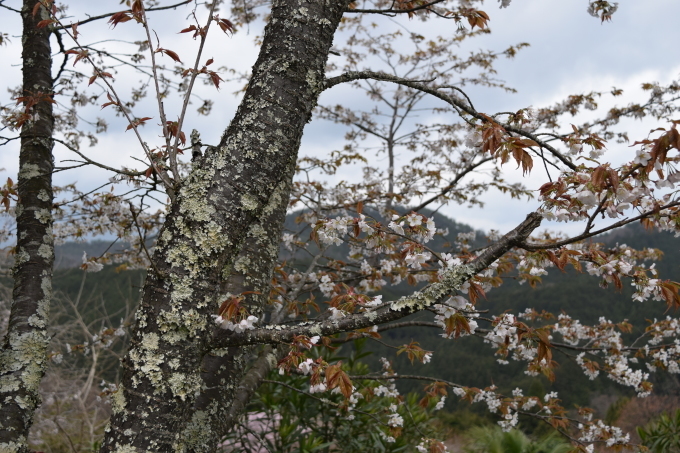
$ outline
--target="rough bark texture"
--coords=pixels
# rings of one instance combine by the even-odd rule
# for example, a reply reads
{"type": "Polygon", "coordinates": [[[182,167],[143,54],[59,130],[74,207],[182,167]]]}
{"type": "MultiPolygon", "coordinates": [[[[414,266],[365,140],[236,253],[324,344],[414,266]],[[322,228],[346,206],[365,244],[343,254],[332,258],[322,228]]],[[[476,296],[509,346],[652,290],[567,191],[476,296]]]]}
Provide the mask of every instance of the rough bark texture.
{"type": "MultiPolygon", "coordinates": [[[[54,256],[51,209],[53,200],[52,185],[53,160],[52,156],[54,120],[51,103],[44,100],[32,107],[33,120],[25,123],[21,130],[20,165],[18,179],[18,201],[16,207],[17,243],[13,276],[14,280],[13,297],[7,335],[4,340],[0,360],[0,452],[27,451],[26,440],[36,407],[40,404],[39,385],[45,369],[48,340],[47,328],[51,291],[52,269],[54,256]]],[[[48,28],[35,28],[45,11],[33,17],[32,12],[37,0],[24,0],[21,13],[23,21],[23,95],[52,95],[50,32],[48,28]]]]}
{"type": "MultiPolygon", "coordinates": [[[[251,345],[244,347],[232,347],[215,350],[205,355],[201,368],[203,388],[194,405],[194,412],[185,436],[188,450],[194,452],[203,452],[212,451],[221,438],[225,436],[233,424],[225,421],[233,421],[234,417],[228,417],[233,410],[234,393],[243,386],[244,373],[247,367],[251,367],[252,358],[256,353],[251,345]],[[201,443],[189,442],[189,439],[200,439],[201,443]]],[[[250,227],[243,247],[232,267],[230,277],[224,282],[218,302],[230,295],[240,295],[247,292],[241,304],[246,307],[249,313],[261,319],[264,307],[268,299],[273,270],[279,254],[280,240],[288,204],[288,197],[276,197],[272,199],[273,203],[266,207],[259,221],[250,227]]],[[[282,193],[289,193],[291,181],[294,167],[282,170],[286,176],[280,188],[282,193]]],[[[260,351],[259,356],[271,360],[276,360],[271,354],[271,346],[265,351],[260,351]]]]}
{"type": "Polygon", "coordinates": [[[158,273],[150,272],[145,285],[130,349],[123,362],[124,370],[121,389],[116,393],[112,406],[113,416],[101,451],[187,451],[211,441],[201,437],[201,430],[187,430],[188,423],[201,423],[200,417],[194,417],[194,404],[204,385],[200,372],[204,357],[211,349],[212,315],[216,313],[221,281],[229,275],[249,229],[262,215],[266,207],[287,202],[290,177],[288,170],[295,163],[302,133],[323,86],[325,64],[334,34],[347,2],[342,0],[278,0],[273,2],[271,15],[250,83],[234,119],[222,138],[220,145],[197,162],[192,172],[180,189],[177,200],[171,208],[153,258],[158,273]],[[186,438],[186,432],[196,433],[197,437],[186,438]]]}

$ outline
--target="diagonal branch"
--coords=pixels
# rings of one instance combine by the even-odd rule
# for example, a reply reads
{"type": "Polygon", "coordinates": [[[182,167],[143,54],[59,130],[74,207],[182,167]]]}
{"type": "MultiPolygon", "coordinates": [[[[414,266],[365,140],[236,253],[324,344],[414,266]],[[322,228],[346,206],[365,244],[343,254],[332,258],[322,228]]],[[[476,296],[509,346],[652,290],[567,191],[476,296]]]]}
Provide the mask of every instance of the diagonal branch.
{"type": "Polygon", "coordinates": [[[364,328],[397,320],[442,301],[458,289],[475,274],[482,271],[508,251],[524,242],[529,235],[540,225],[543,216],[532,212],[520,225],[487,248],[482,254],[469,264],[452,267],[445,271],[439,282],[432,283],[421,290],[371,311],[352,314],[339,320],[327,319],[319,321],[303,322],[289,327],[269,326],[236,334],[224,331],[219,333],[213,346],[217,348],[234,345],[288,343],[299,335],[313,336],[317,335],[326,336],[364,328]]]}
{"type": "Polygon", "coordinates": [[[380,72],[368,71],[351,71],[338,76],[326,79],[324,88],[327,89],[339,84],[359,80],[365,80],[369,79],[390,82],[409,87],[432,95],[447,103],[457,109],[461,110],[475,118],[485,123],[491,121],[495,122],[508,131],[530,139],[539,144],[539,146],[546,149],[566,166],[575,171],[578,167],[567,157],[554,147],[546,142],[539,139],[536,135],[514,126],[498,122],[479,112],[470,105],[465,103],[458,99],[441,91],[442,87],[434,86],[429,86],[421,82],[403,78],[380,72]]]}
{"type": "Polygon", "coordinates": [[[520,245],[521,248],[532,251],[558,248],[566,245],[584,240],[623,226],[642,219],[649,217],[654,214],[673,207],[680,206],[680,201],[676,202],[673,202],[657,208],[652,209],[632,218],[627,218],[595,231],[587,231],[577,236],[552,243],[545,244],[527,243],[525,242],[520,245]]]}
{"type": "Polygon", "coordinates": [[[146,172],[142,171],[138,171],[136,172],[116,169],[100,163],[91,159],[90,159],[78,150],[64,141],[56,138],[52,138],[52,140],[61,144],[71,151],[75,153],[84,160],[86,164],[93,165],[106,170],[119,174],[131,177],[136,177],[145,175],[146,172]]]}
{"type": "Polygon", "coordinates": [[[445,195],[455,188],[459,181],[465,176],[483,164],[492,160],[492,157],[489,157],[482,159],[478,162],[471,164],[462,171],[461,173],[457,174],[453,181],[449,185],[445,187],[437,194],[426,200],[419,205],[411,209],[416,212],[420,211],[427,206],[441,197],[445,195]]]}

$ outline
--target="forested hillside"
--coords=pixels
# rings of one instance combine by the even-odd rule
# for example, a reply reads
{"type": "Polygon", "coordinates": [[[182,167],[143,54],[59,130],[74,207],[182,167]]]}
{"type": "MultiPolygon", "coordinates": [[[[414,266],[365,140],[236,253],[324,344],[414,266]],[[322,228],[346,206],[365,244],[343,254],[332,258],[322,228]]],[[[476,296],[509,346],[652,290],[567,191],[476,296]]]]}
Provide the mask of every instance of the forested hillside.
{"type": "MultiPolygon", "coordinates": [[[[503,391],[508,393],[516,387],[530,388],[538,396],[556,390],[567,406],[590,404],[593,398],[600,395],[625,396],[633,393],[604,378],[589,380],[571,358],[560,356],[556,358],[560,363],[554,384],[544,378],[532,383],[532,378],[522,373],[522,364],[511,361],[506,365],[499,364],[490,345],[482,344],[479,339],[469,337],[445,342],[436,341],[441,330],[422,327],[385,332],[383,339],[386,344],[399,345],[417,338],[423,348],[434,351],[431,363],[417,366],[417,373],[436,376],[465,385],[495,384],[503,391]]],[[[668,309],[664,302],[651,301],[640,303],[631,300],[632,289],[626,281],[621,292],[614,287],[602,288],[598,277],[569,270],[564,277],[557,268],[551,268],[549,275],[542,277],[542,282],[529,291],[510,276],[502,287],[490,291],[478,304],[480,311],[493,308],[495,313],[510,310],[519,313],[530,306],[557,314],[564,312],[586,324],[596,322],[603,312],[610,321],[638,320],[630,336],[636,336],[645,330],[644,320],[664,317],[668,309]]],[[[90,243],[70,243],[57,247],[56,260],[58,268],[54,282],[55,290],[68,299],[76,300],[80,291],[81,308],[85,302],[84,315],[91,319],[108,315],[123,318],[129,314],[142,284],[143,272],[139,270],[117,272],[115,266],[108,266],[101,272],[88,274],[84,282],[82,270],[72,267],[79,264],[84,251],[93,256],[102,253],[110,244],[99,241],[90,243]]],[[[639,225],[633,225],[597,239],[608,246],[624,244],[637,248],[658,248],[664,252],[663,259],[655,264],[662,278],[676,279],[680,273],[680,240],[667,233],[647,231],[639,225]]],[[[447,244],[453,248],[458,233],[469,233],[473,229],[436,213],[437,227],[446,232],[437,237],[435,247],[440,249],[447,244]]],[[[680,393],[680,388],[674,378],[665,373],[653,378],[658,391],[665,394],[680,393]]],[[[380,354],[392,356],[382,344],[369,342],[368,347],[376,353],[366,361],[376,364],[380,354]]],[[[385,300],[400,296],[410,289],[405,282],[384,292],[385,300]]],[[[415,370],[404,356],[397,358],[396,370],[404,375],[415,370]]],[[[285,225],[289,231],[297,231],[295,219],[299,214],[290,214],[285,225]]],[[[349,248],[343,246],[335,248],[334,259],[345,259],[349,248]]],[[[417,390],[421,384],[414,382],[400,382],[402,390],[417,390]]],[[[487,242],[482,232],[478,232],[473,242],[477,246],[487,242]]],[[[448,409],[453,410],[461,407],[452,397],[447,404],[448,409]]],[[[415,319],[431,320],[431,315],[420,313],[415,319]]],[[[68,305],[62,304],[60,316],[67,316],[68,305]]],[[[290,257],[290,252],[283,246],[281,255],[290,257]]],[[[112,381],[116,376],[108,376],[112,381]]]]}

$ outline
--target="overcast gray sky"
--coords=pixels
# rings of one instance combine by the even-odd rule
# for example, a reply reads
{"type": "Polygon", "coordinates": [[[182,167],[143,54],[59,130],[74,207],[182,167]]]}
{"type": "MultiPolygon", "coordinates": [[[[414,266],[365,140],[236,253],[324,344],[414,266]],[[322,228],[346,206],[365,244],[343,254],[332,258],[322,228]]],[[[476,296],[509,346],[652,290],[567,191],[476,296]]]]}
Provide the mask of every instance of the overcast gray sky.
{"type": "MultiPolygon", "coordinates": [[[[680,75],[680,28],[676,25],[680,12],[680,0],[622,0],[612,22],[602,23],[586,13],[587,0],[513,0],[509,8],[499,10],[497,2],[487,0],[483,8],[491,15],[491,34],[471,41],[460,50],[465,53],[482,49],[503,50],[511,44],[527,41],[532,46],[520,52],[515,59],[497,62],[498,76],[519,91],[514,95],[499,90],[472,88],[469,92],[477,109],[491,113],[550,104],[573,94],[597,90],[607,90],[614,86],[624,89],[624,96],[617,100],[622,104],[645,98],[640,89],[641,83],[655,81],[666,83],[680,75]]],[[[535,205],[525,202],[517,202],[492,193],[486,196],[486,209],[451,206],[441,209],[443,213],[481,229],[495,228],[504,231],[515,226],[535,205]]],[[[242,31],[231,38],[214,33],[204,56],[216,58],[215,66],[226,64],[246,69],[255,61],[257,49],[251,44],[258,31],[254,25],[249,35],[242,31]]],[[[216,142],[235,110],[238,99],[231,94],[237,88],[227,85],[218,93],[209,87],[201,87],[202,94],[214,97],[216,112],[208,121],[191,115],[185,130],[197,127],[207,142],[216,142]]],[[[193,41],[175,31],[187,26],[186,13],[165,13],[152,17],[152,26],[160,32],[163,46],[178,51],[185,61],[191,61],[193,41]]],[[[104,136],[90,155],[111,165],[132,164],[131,156],[142,157],[130,133],[117,132],[104,136]]],[[[20,80],[20,23],[18,19],[9,20],[8,11],[0,11],[0,30],[13,34],[12,45],[0,48],[4,85],[17,86],[20,80]]],[[[324,122],[313,122],[305,132],[301,154],[328,152],[342,146],[342,129],[324,122]]],[[[78,182],[85,187],[93,187],[111,176],[97,170],[87,169],[57,175],[57,183],[78,182]]],[[[81,0],[67,2],[74,17],[80,17],[85,5],[90,15],[121,9],[118,0],[93,2],[81,0]]],[[[15,176],[17,169],[17,145],[9,145],[0,150],[0,167],[5,169],[0,177],[15,176]]],[[[453,33],[455,28],[450,21],[412,22],[407,24],[423,33],[453,33]]],[[[80,29],[88,42],[104,38],[111,32],[103,22],[80,29]]],[[[625,122],[633,139],[643,138],[656,123],[625,122]]],[[[123,39],[142,39],[137,26],[122,23],[118,29],[123,39]]],[[[626,146],[611,144],[609,152],[617,162],[633,152],[626,146]]],[[[322,96],[322,102],[336,103],[343,95],[341,91],[332,91],[322,96]]],[[[539,174],[525,181],[534,190],[544,182],[539,174]]],[[[138,116],[157,116],[150,105],[134,112],[138,116]]],[[[120,76],[116,82],[120,86],[130,87],[140,78],[125,80],[120,76]]],[[[56,149],[57,160],[74,157],[61,149],[56,149]]],[[[510,171],[510,179],[522,180],[521,172],[510,171]]],[[[6,5],[18,8],[21,2],[9,0],[6,5]]],[[[112,122],[112,127],[122,131],[124,124],[112,122]]],[[[2,103],[8,102],[8,95],[2,92],[2,103]]],[[[124,88],[121,93],[127,95],[130,89],[124,88]]],[[[230,17],[225,9],[221,17],[230,17]]],[[[169,100],[167,106],[172,111],[173,104],[169,100]]],[[[552,227],[564,229],[564,223],[552,227]]],[[[570,232],[576,232],[575,227],[568,227],[570,232]]]]}

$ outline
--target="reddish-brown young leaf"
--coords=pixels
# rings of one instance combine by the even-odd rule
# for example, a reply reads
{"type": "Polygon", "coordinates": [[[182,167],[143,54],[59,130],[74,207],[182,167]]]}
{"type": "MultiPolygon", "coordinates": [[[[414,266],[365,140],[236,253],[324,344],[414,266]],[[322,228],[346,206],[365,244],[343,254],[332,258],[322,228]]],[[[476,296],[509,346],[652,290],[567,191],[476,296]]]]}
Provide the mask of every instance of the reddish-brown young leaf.
{"type": "Polygon", "coordinates": [[[222,80],[223,82],[223,80],[216,72],[212,71],[208,71],[208,74],[211,80],[215,87],[219,90],[219,85],[222,80]]]}
{"type": "Polygon", "coordinates": [[[343,395],[347,398],[351,396],[353,389],[352,383],[348,375],[341,369],[341,362],[336,363],[338,364],[328,366],[325,371],[328,388],[330,390],[338,387],[343,395]]]}
{"type": "Polygon", "coordinates": [[[179,57],[177,53],[171,50],[162,48],[158,48],[156,51],[157,53],[161,53],[166,55],[173,59],[175,61],[181,63],[180,57],[179,57]]]}
{"type": "Polygon", "coordinates": [[[123,12],[119,12],[112,15],[108,22],[114,29],[119,23],[123,23],[131,20],[133,18],[129,15],[130,11],[121,11],[123,12]]]}
{"type": "Polygon", "coordinates": [[[454,335],[455,338],[459,338],[463,332],[470,334],[471,330],[468,319],[463,315],[458,312],[453,315],[445,319],[445,331],[447,335],[455,334],[454,335]]]}
{"type": "Polygon", "coordinates": [[[222,30],[224,32],[228,34],[233,34],[235,30],[233,23],[226,19],[221,19],[217,16],[215,16],[215,19],[217,23],[222,30]]]}
{"type": "Polygon", "coordinates": [[[482,286],[474,282],[470,282],[469,286],[468,293],[470,300],[470,302],[474,305],[479,298],[482,297],[486,298],[486,296],[482,286]]]}
{"type": "Polygon", "coordinates": [[[118,102],[115,101],[110,94],[111,93],[107,93],[107,97],[109,100],[110,101],[102,105],[102,109],[110,105],[118,105],[118,102]]]}
{"type": "Polygon", "coordinates": [[[34,6],[32,12],[32,16],[34,17],[38,14],[39,8],[43,5],[39,2],[37,2],[34,6]]]}
{"type": "Polygon", "coordinates": [[[143,12],[143,8],[142,1],[140,0],[135,0],[132,5],[131,8],[132,13],[138,15],[142,13],[143,12]]]}
{"type": "Polygon", "coordinates": [[[181,30],[179,33],[186,33],[191,32],[197,30],[197,27],[194,25],[190,25],[190,26],[186,28],[181,30]]]}
{"type": "Polygon", "coordinates": [[[143,118],[135,119],[127,126],[126,131],[136,127],[140,125],[144,125],[146,121],[147,121],[153,118],[150,117],[145,117],[143,118]]]}

